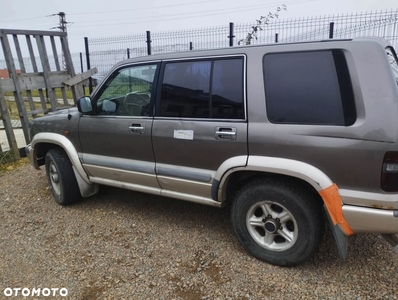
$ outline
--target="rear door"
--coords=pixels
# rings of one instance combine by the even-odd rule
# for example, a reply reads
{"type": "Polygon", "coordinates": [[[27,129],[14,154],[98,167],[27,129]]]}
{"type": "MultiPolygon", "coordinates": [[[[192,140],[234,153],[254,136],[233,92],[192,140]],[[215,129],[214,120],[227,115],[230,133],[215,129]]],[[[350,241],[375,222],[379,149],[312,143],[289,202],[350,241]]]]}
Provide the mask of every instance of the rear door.
{"type": "Polygon", "coordinates": [[[247,124],[245,108],[245,56],[230,56],[185,60],[163,61],[158,89],[158,98],[152,132],[153,145],[156,162],[156,169],[158,181],[162,189],[169,192],[175,196],[179,193],[211,198],[211,186],[215,173],[222,163],[231,157],[247,155],[247,124]]]}

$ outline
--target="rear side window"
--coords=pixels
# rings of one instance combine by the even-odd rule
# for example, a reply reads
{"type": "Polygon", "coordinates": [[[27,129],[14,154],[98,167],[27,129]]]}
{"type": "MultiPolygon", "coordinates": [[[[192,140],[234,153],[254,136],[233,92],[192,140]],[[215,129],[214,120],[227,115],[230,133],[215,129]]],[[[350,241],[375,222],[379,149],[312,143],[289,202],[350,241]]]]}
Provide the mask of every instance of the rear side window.
{"type": "Polygon", "coordinates": [[[263,61],[264,79],[266,99],[267,115],[269,120],[274,123],[297,124],[331,125],[350,126],[356,121],[356,115],[352,87],[347,65],[343,52],[339,50],[299,52],[268,54],[264,56],[263,61]]]}
{"type": "Polygon", "coordinates": [[[216,59],[174,62],[165,63],[164,68],[163,80],[161,85],[160,106],[160,116],[166,117],[189,118],[235,119],[244,119],[243,70],[243,58],[226,58],[224,59],[216,59]]]}

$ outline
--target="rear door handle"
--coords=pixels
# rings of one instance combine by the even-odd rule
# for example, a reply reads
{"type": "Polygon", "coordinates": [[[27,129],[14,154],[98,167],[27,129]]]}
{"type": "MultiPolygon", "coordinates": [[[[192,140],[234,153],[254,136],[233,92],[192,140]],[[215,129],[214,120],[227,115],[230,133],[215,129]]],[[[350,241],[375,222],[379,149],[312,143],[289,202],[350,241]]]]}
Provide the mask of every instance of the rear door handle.
{"type": "Polygon", "coordinates": [[[133,133],[144,134],[145,132],[145,125],[143,124],[131,124],[129,127],[130,132],[133,133]]]}
{"type": "Polygon", "coordinates": [[[236,128],[220,127],[216,127],[215,134],[215,138],[218,139],[225,139],[236,140],[237,135],[237,131],[236,128]]]}

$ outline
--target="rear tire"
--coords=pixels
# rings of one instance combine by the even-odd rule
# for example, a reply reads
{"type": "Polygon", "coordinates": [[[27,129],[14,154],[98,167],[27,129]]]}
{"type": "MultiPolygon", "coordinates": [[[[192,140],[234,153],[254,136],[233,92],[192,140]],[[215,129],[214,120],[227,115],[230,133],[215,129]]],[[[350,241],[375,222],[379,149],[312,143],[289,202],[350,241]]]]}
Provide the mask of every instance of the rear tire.
{"type": "Polygon", "coordinates": [[[316,196],[299,185],[272,179],[257,179],[244,186],[237,194],[232,204],[231,211],[231,220],[233,229],[237,238],[246,250],[255,257],[271,264],[282,266],[294,266],[305,262],[318,250],[324,230],[322,203],[316,196]]]}
{"type": "Polygon", "coordinates": [[[55,148],[48,151],[45,156],[45,165],[47,177],[52,194],[55,201],[59,204],[64,206],[69,205],[82,198],[81,196],[77,181],[73,170],[72,165],[68,157],[64,151],[57,148],[55,148]]]}

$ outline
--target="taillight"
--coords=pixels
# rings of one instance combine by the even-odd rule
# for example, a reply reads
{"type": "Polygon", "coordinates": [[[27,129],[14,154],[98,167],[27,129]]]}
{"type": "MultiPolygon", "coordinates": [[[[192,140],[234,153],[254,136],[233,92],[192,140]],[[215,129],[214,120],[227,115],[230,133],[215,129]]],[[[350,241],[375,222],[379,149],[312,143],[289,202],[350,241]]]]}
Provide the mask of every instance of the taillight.
{"type": "Polygon", "coordinates": [[[384,157],[383,162],[381,180],[381,189],[387,192],[398,192],[398,152],[387,152],[384,157]]]}

